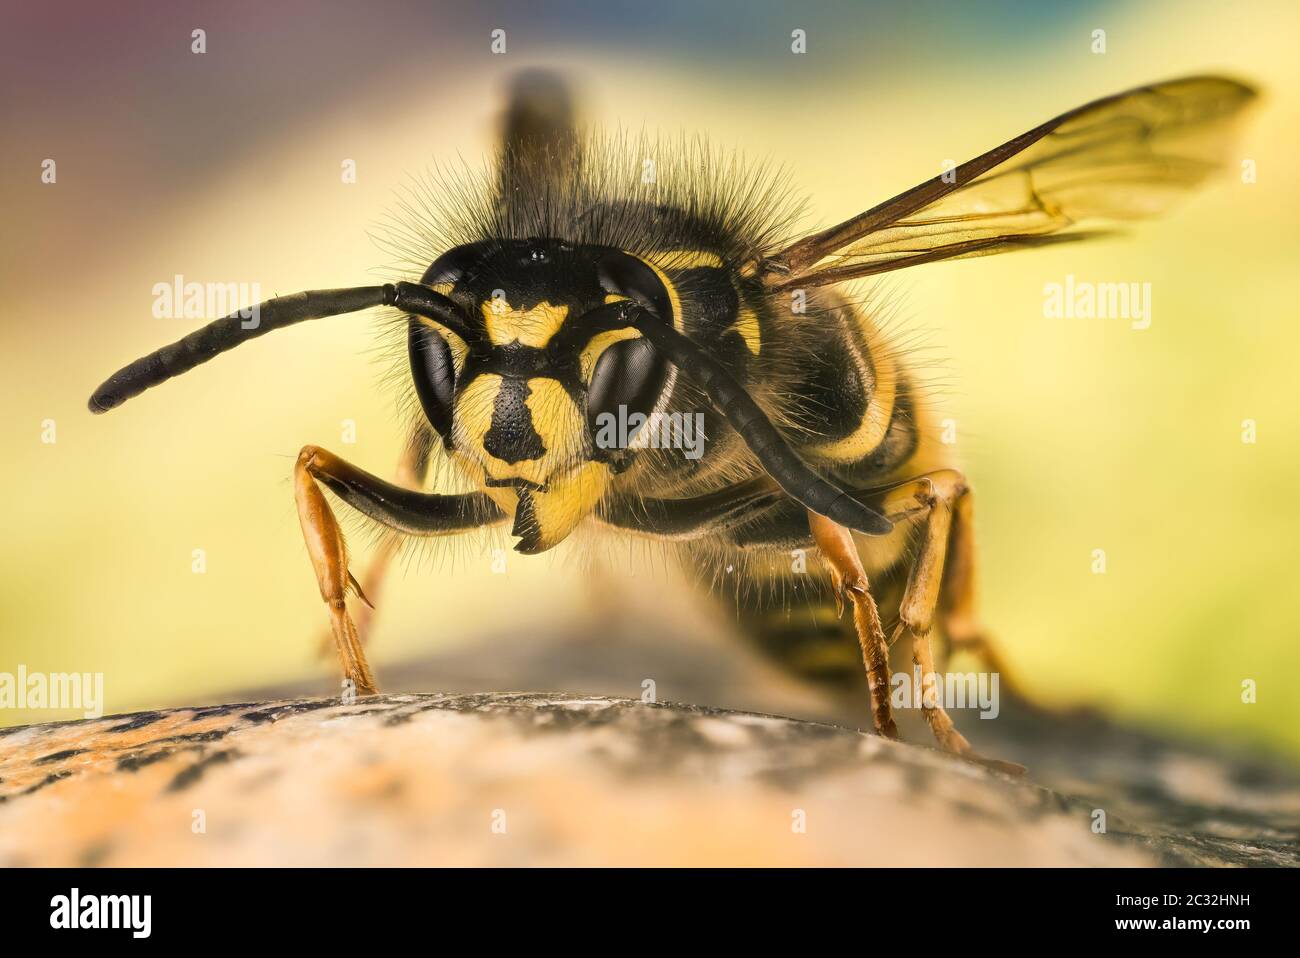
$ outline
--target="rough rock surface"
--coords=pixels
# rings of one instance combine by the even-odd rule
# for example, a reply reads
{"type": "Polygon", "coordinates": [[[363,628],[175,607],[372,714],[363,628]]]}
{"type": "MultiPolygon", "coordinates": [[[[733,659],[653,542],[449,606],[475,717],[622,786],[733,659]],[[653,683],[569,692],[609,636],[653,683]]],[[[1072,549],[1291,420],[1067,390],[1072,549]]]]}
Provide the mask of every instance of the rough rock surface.
{"type": "Polygon", "coordinates": [[[850,728],[753,714],[592,694],[387,694],[346,704],[334,699],[301,699],[177,709],[0,730],[0,865],[469,864],[626,865],[1077,865],[1298,864],[1296,781],[1167,749],[1125,766],[1133,739],[1105,741],[1105,727],[1092,727],[1088,749],[1109,755],[1123,744],[1120,777],[1137,775],[1138,786],[1117,793],[1098,775],[1071,794],[1003,775],[921,746],[892,742],[850,728]],[[1181,763],[1177,778],[1193,784],[1187,795],[1152,785],[1155,760],[1181,763]],[[1093,831],[1095,808],[1107,810],[1106,832],[1093,831]]]}

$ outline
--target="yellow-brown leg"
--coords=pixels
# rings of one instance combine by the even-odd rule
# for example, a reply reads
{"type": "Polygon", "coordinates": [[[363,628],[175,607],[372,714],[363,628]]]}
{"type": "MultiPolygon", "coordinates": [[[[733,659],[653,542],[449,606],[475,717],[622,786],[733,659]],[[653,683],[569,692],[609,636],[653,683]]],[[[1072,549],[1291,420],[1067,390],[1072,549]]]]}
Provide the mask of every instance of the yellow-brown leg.
{"type": "Polygon", "coordinates": [[[324,495],[322,486],[363,516],[400,535],[425,537],[455,535],[494,525],[508,517],[483,493],[433,494],[407,489],[376,477],[315,446],[305,446],[295,464],[294,485],[300,521],[323,599],[329,611],[331,631],[344,673],[358,692],[372,693],[375,688],[354,621],[348,613],[345,596],[349,588],[369,604],[362,586],[349,574],[347,545],[324,495]]]}
{"type": "Polygon", "coordinates": [[[936,739],[943,748],[962,755],[972,752],[969,743],[955,728],[937,695],[934,659],[930,643],[930,635],[942,581],[952,517],[952,504],[965,488],[960,476],[954,472],[943,472],[932,475],[933,491],[923,529],[921,545],[913,564],[899,611],[900,623],[912,636],[914,662],[920,672],[922,713],[936,739]]]}
{"type": "Polygon", "coordinates": [[[847,596],[853,607],[854,620],[866,670],[871,699],[874,726],[879,734],[890,738],[898,738],[898,731],[892,715],[890,700],[890,678],[888,662],[888,645],[881,626],[879,614],[856,546],[848,529],[819,514],[809,511],[808,518],[813,537],[830,571],[838,609],[842,611],[843,601],[847,596]]]}
{"type": "Polygon", "coordinates": [[[954,506],[949,546],[949,560],[938,607],[938,625],[950,644],[949,653],[968,651],[979,658],[989,671],[997,673],[1001,690],[1015,698],[1028,701],[1019,682],[1015,681],[1006,666],[1005,661],[981,624],[975,611],[975,560],[973,514],[973,493],[967,488],[959,496],[954,506]]]}
{"type": "MultiPolygon", "coordinates": [[[[890,644],[904,631],[911,635],[914,663],[920,674],[922,713],[938,743],[947,750],[1008,772],[1024,772],[1023,766],[983,758],[975,754],[966,738],[957,731],[944,708],[938,692],[937,675],[931,644],[931,633],[945,579],[944,569],[950,547],[955,544],[969,550],[970,528],[963,527],[961,536],[956,543],[953,536],[954,510],[960,510],[963,499],[969,503],[969,491],[963,476],[954,470],[944,470],[927,475],[931,485],[928,514],[925,519],[920,547],[911,570],[899,611],[900,621],[890,644]]],[[[971,583],[970,554],[965,554],[958,559],[967,563],[956,573],[971,583]]],[[[966,611],[970,610],[971,595],[965,595],[966,611]]]]}
{"type": "Polygon", "coordinates": [[[849,531],[821,515],[809,511],[809,524],[815,541],[830,568],[838,603],[846,594],[854,603],[855,621],[867,671],[876,728],[897,737],[889,701],[890,681],[887,651],[905,628],[913,637],[913,658],[921,672],[921,700],[923,714],[941,747],[963,756],[973,752],[967,740],[956,730],[937,697],[935,671],[929,636],[941,585],[951,519],[951,504],[966,487],[959,473],[947,469],[900,484],[884,492],[878,508],[893,521],[923,513],[925,518],[922,544],[913,564],[900,609],[900,622],[892,638],[886,641],[858,551],[849,531]]]}
{"type": "MultiPolygon", "coordinates": [[[[367,599],[357,610],[354,620],[359,642],[364,646],[369,638],[376,610],[376,603],[380,599],[390,566],[400,547],[400,535],[387,535],[381,539],[362,575],[359,591],[367,599]]],[[[423,486],[428,470],[433,434],[426,428],[416,427],[412,432],[399,460],[396,472],[396,484],[404,488],[418,490],[423,486]]],[[[320,651],[325,656],[333,643],[332,632],[321,636],[320,651]]]]}
{"type": "Polygon", "coordinates": [[[348,570],[347,547],[340,527],[316,479],[321,469],[347,465],[331,453],[313,446],[306,446],[300,453],[294,468],[294,491],[300,522],[322,598],[328,609],[332,634],[335,641],[344,678],[352,682],[357,694],[375,694],[376,687],[362,648],[355,625],[348,612],[345,599],[349,584],[359,589],[348,570]]]}

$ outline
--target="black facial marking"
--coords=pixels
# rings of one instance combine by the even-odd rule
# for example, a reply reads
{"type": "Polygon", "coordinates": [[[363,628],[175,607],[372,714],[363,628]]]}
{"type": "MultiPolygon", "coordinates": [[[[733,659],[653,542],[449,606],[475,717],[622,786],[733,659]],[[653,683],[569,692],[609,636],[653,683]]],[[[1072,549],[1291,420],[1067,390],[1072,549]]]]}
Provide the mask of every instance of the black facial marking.
{"type": "Polygon", "coordinates": [[[495,458],[510,464],[541,458],[546,451],[543,442],[533,425],[531,411],[525,403],[530,391],[526,380],[515,378],[503,378],[494,403],[490,427],[483,437],[483,449],[495,458]]]}
{"type": "Polygon", "coordinates": [[[541,532],[537,519],[531,491],[522,489],[518,494],[518,503],[511,534],[520,540],[514,546],[515,551],[527,555],[539,552],[541,532]]]}
{"type": "Polygon", "coordinates": [[[448,252],[449,266],[439,274],[455,284],[449,296],[474,317],[474,322],[483,328],[481,306],[502,297],[513,309],[526,310],[544,302],[569,308],[569,317],[578,316],[603,302],[604,293],[598,279],[596,262],[602,251],[589,247],[577,247],[549,237],[491,241],[460,248],[465,251],[454,257],[448,252]]]}

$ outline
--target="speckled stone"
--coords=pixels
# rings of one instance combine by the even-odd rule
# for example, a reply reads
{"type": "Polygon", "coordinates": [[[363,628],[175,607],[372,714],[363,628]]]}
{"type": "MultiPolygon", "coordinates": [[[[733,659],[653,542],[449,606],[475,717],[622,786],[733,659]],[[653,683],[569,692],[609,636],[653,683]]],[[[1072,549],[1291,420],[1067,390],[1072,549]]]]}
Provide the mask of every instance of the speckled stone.
{"type": "Polygon", "coordinates": [[[961,761],[928,747],[892,742],[853,729],[751,713],[596,696],[548,694],[391,694],[357,700],[305,699],[175,709],[0,730],[0,865],[477,864],[618,865],[1033,865],[1300,864],[1295,832],[1276,823],[1294,819],[1294,807],[1257,817],[1257,828],[1195,829],[1174,815],[1166,823],[1127,820],[1109,812],[1106,833],[1093,832],[1095,803],[961,761]]]}

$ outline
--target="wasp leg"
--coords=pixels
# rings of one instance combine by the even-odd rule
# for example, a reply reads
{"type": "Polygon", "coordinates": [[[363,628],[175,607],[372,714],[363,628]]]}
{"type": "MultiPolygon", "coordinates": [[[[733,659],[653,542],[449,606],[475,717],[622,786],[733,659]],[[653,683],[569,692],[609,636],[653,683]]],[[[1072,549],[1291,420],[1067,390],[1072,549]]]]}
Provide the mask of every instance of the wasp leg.
{"type": "MultiPolygon", "coordinates": [[[[809,511],[762,475],[715,492],[695,497],[668,499],[642,498],[634,500],[613,499],[601,504],[597,517],[605,524],[637,534],[668,541],[690,541],[723,534],[737,548],[772,549],[806,547],[814,544],[807,522],[809,511]]],[[[925,479],[914,479],[870,489],[851,491],[850,496],[856,500],[876,504],[890,522],[896,522],[924,511],[924,506],[918,506],[916,496],[918,488],[930,489],[925,479]]]]}
{"type": "MultiPolygon", "coordinates": [[[[939,609],[946,557],[951,546],[954,511],[963,498],[969,498],[969,490],[963,476],[955,470],[941,470],[922,477],[930,484],[928,509],[923,528],[920,548],[914,560],[899,610],[900,621],[891,639],[891,646],[905,630],[911,636],[914,664],[920,674],[922,712],[937,742],[946,750],[1007,772],[1020,773],[1024,771],[1022,766],[985,758],[976,754],[964,736],[956,730],[941,701],[931,642],[932,625],[939,609]]],[[[959,570],[958,575],[967,575],[967,568],[959,570]]],[[[969,539],[969,529],[963,529],[963,534],[969,539]]]]}
{"type": "Polygon", "coordinates": [[[357,586],[348,569],[348,551],[340,527],[317,482],[325,486],[358,511],[400,533],[420,536],[454,534],[504,519],[503,513],[483,494],[435,495],[408,490],[383,481],[324,450],[309,444],[300,453],[294,469],[295,495],[300,521],[322,597],[329,610],[331,629],[336,643],[345,679],[352,680],[358,693],[371,694],[376,688],[353,621],[347,609],[345,598],[349,585],[357,586]]]}
{"type": "MultiPolygon", "coordinates": [[[[360,592],[367,600],[357,609],[354,621],[360,643],[364,645],[373,626],[377,603],[380,599],[390,565],[400,546],[400,536],[390,535],[382,539],[361,578],[360,592]]],[[[397,484],[408,489],[419,490],[427,477],[433,434],[427,427],[416,427],[412,432],[399,460],[396,475],[397,484]]],[[[333,640],[332,632],[321,637],[321,655],[326,654],[333,640]]]]}
{"type": "Polygon", "coordinates": [[[609,509],[601,518],[609,524],[654,537],[682,540],[718,534],[737,550],[768,552],[816,544],[827,562],[839,612],[846,597],[854,606],[854,628],[866,670],[875,727],[884,735],[897,736],[889,699],[888,649],[906,630],[912,639],[913,659],[921,672],[921,711],[940,746],[952,752],[1011,773],[1023,771],[1020,766],[979,757],[954,725],[939,699],[931,633],[936,617],[957,616],[971,609],[970,494],[963,476],[955,470],[943,470],[848,493],[893,524],[922,519],[921,546],[912,564],[899,609],[900,624],[887,642],[858,547],[848,528],[804,507],[778,490],[750,489],[748,483],[702,497],[673,500],[649,500],[641,506],[609,509]],[[945,566],[949,551],[954,550],[951,572],[945,578],[945,566]]]}
{"type": "Polygon", "coordinates": [[[766,508],[783,500],[793,503],[765,477],[759,477],[718,491],[696,497],[672,499],[641,498],[634,500],[614,498],[602,503],[597,514],[600,521],[613,527],[647,536],[670,541],[692,541],[731,530],[748,521],[766,508]]]}
{"type": "Polygon", "coordinates": [[[1030,701],[1007,667],[1004,659],[981,624],[975,610],[975,561],[973,515],[973,493],[967,487],[958,497],[953,509],[952,526],[948,548],[949,560],[938,607],[939,627],[950,643],[949,652],[968,651],[977,656],[990,671],[998,674],[1001,688],[1009,695],[1025,702],[1030,701]]]}
{"type": "Polygon", "coordinates": [[[336,519],[316,481],[316,475],[338,461],[332,455],[312,446],[307,446],[301,451],[294,470],[295,496],[300,522],[322,598],[328,608],[332,633],[334,637],[344,678],[352,682],[358,694],[374,694],[376,690],[373,677],[361,646],[356,628],[346,607],[345,595],[351,581],[345,541],[336,519]]]}
{"type": "Polygon", "coordinates": [[[898,731],[892,715],[890,700],[890,678],[888,660],[888,644],[883,632],[878,611],[856,546],[848,529],[810,510],[807,514],[809,528],[818,547],[830,570],[838,608],[842,609],[843,600],[847,596],[853,607],[854,621],[865,664],[875,727],[878,733],[889,738],[898,738],[898,731]]]}
{"type": "Polygon", "coordinates": [[[914,663],[920,671],[922,713],[936,739],[943,748],[958,754],[967,754],[972,751],[968,741],[954,727],[939,698],[930,637],[944,571],[954,500],[965,488],[957,473],[945,474],[940,473],[930,503],[924,526],[921,545],[912,567],[899,611],[900,622],[895,635],[905,629],[912,637],[914,663]]]}

